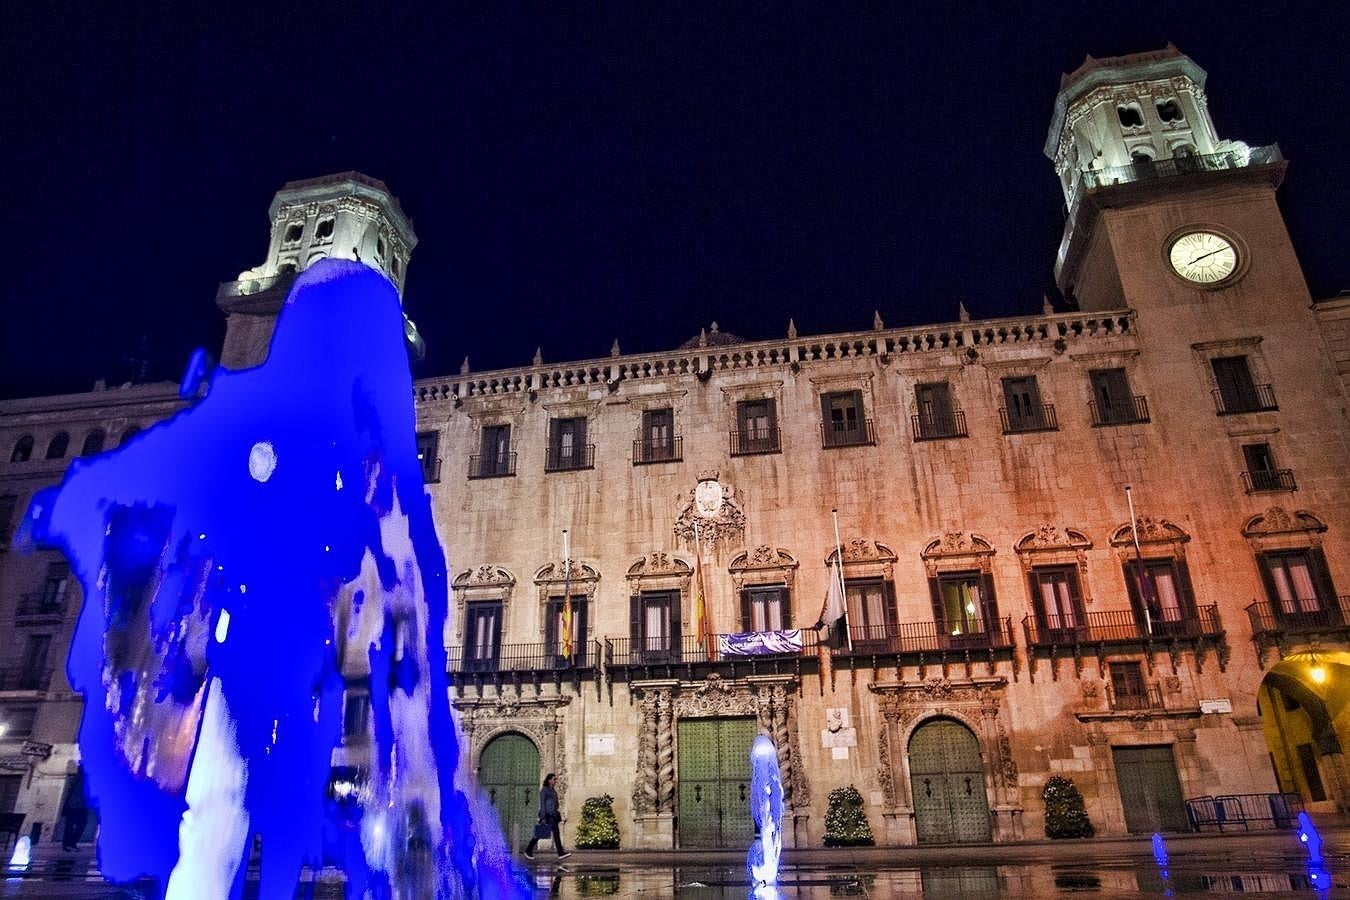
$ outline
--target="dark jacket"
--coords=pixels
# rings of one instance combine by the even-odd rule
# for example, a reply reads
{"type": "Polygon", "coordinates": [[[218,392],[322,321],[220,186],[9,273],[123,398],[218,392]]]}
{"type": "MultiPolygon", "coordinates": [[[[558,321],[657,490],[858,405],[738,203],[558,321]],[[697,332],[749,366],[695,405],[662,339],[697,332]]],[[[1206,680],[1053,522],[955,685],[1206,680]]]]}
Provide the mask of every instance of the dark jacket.
{"type": "Polygon", "coordinates": [[[541,787],[539,796],[540,820],[547,822],[559,822],[561,819],[558,808],[558,795],[552,787],[548,785],[541,787]]]}

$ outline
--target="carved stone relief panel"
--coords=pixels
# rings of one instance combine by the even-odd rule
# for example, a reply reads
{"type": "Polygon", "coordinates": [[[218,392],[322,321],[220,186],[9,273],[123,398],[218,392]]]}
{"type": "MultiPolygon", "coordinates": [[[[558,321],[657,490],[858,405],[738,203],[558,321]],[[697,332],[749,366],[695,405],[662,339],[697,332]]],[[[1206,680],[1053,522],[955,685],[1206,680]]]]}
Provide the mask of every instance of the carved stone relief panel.
{"type": "MultiPolygon", "coordinates": [[[[860,578],[874,578],[878,577],[888,580],[892,579],[897,556],[893,550],[886,545],[870,539],[854,539],[843,543],[843,567],[847,577],[860,578]]],[[[831,566],[840,554],[837,548],[826,557],[826,565],[831,566]]]]}
{"type": "Polygon", "coordinates": [[[762,545],[754,550],[742,552],[732,559],[729,569],[735,590],[739,592],[748,584],[782,583],[791,589],[799,562],[784,549],[762,545]]]}
{"type": "MultiPolygon", "coordinates": [[[[540,621],[547,621],[548,605],[552,597],[563,595],[564,589],[574,597],[580,594],[585,596],[592,609],[600,577],[597,569],[576,558],[569,560],[558,560],[547,563],[535,573],[534,582],[538,588],[541,611],[540,621]]],[[[587,638],[593,637],[596,615],[587,616],[587,638]]]]}
{"type": "Polygon", "coordinates": [[[522,734],[534,743],[540,754],[540,763],[544,770],[556,773],[561,787],[565,790],[568,774],[564,743],[560,738],[562,708],[572,703],[572,696],[560,695],[540,697],[482,697],[455,699],[452,704],[459,714],[459,724],[467,742],[473,771],[477,771],[483,749],[495,738],[506,733],[522,734]]]}
{"type": "Polygon", "coordinates": [[[455,600],[455,639],[458,643],[463,637],[463,623],[465,619],[465,607],[467,602],[496,600],[501,602],[505,617],[516,581],[514,575],[504,567],[487,564],[464,569],[453,578],[451,585],[455,600]]]}

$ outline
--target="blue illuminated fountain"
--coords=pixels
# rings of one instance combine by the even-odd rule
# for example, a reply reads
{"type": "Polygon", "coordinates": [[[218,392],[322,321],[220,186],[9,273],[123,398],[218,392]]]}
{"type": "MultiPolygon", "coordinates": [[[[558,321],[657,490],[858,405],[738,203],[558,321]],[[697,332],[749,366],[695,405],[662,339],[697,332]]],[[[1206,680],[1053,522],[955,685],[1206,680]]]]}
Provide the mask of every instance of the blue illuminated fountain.
{"type": "Polygon", "coordinates": [[[772,741],[766,735],[759,735],[754,740],[750,751],[751,777],[749,811],[758,832],[758,837],[748,850],[747,869],[753,894],[757,898],[777,897],[776,888],[781,850],[781,828],[783,795],[777,751],[772,741]]]}
{"type": "Polygon", "coordinates": [[[252,370],[205,373],[195,357],[183,390],[197,402],[113,452],[73,462],[61,485],[35,497],[25,526],[37,544],[62,549],[82,583],[85,596],[67,666],[72,686],[86,698],[79,739],[88,790],[100,816],[99,855],[103,874],[116,881],[151,876],[170,897],[240,897],[252,846],[261,844],[259,898],[291,898],[302,866],[338,865],[348,877],[348,897],[528,897],[494,820],[454,784],[460,752],[450,711],[443,640],[447,614],[447,569],[417,457],[412,388],[396,291],[382,275],[358,263],[325,259],[298,277],[284,305],[266,363],[252,370]],[[369,675],[373,729],[370,762],[338,789],[332,777],[334,748],[341,744],[344,677],[369,675]]]}
{"type": "Polygon", "coordinates": [[[1309,881],[1314,890],[1324,895],[1332,886],[1331,874],[1325,862],[1322,852],[1322,837],[1306,812],[1300,812],[1297,816],[1299,841],[1305,846],[1308,853],[1307,872],[1309,881]]]}

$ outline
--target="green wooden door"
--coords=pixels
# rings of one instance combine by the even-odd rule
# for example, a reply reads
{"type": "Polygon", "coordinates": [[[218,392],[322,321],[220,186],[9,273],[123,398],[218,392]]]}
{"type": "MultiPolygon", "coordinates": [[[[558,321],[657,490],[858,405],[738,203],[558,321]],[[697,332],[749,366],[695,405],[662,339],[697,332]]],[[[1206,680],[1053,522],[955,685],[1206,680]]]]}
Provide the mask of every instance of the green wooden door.
{"type": "Polygon", "coordinates": [[[990,842],[992,835],[983,768],[977,739],[969,729],[956,721],[940,719],[925,724],[915,731],[908,748],[917,840],[922,843],[990,842]]]}
{"type": "Polygon", "coordinates": [[[538,751],[530,740],[519,734],[504,734],[490,741],[482,752],[479,767],[479,782],[494,808],[510,847],[517,849],[530,839],[534,825],[538,818],[538,794],[542,780],[538,751]]]}
{"type": "Polygon", "coordinates": [[[1127,830],[1132,833],[1146,833],[1190,830],[1172,748],[1170,745],[1149,746],[1112,748],[1120,796],[1124,811],[1127,830]]]}
{"type": "Polygon", "coordinates": [[[681,720],[677,727],[678,751],[678,827],[680,848],[738,847],[748,845],[753,837],[753,827],[748,807],[750,777],[749,750],[757,732],[754,719],[748,718],[681,720]]]}

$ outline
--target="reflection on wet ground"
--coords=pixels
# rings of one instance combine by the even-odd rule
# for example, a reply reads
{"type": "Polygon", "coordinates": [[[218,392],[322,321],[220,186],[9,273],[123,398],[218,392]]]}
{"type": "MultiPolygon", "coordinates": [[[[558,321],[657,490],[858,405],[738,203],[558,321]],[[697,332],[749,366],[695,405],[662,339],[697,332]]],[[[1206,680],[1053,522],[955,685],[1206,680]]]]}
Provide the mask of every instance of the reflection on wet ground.
{"type": "MultiPolygon", "coordinates": [[[[1168,869],[1159,868],[1150,857],[1016,864],[950,866],[872,866],[865,872],[850,866],[786,866],[776,893],[763,892],[755,898],[786,900],[841,897],[1041,897],[1065,895],[1088,895],[1098,897],[1173,896],[1205,894],[1239,894],[1261,896],[1335,896],[1350,888],[1350,860],[1344,860],[1332,894],[1322,887],[1333,884],[1327,869],[1310,870],[1306,858],[1292,853],[1261,856],[1248,853],[1197,858],[1173,858],[1168,869]]],[[[676,897],[726,900],[750,897],[743,868],[728,866],[650,867],[627,863],[609,867],[542,865],[532,870],[538,898],[642,897],[657,900],[676,897]]]]}

